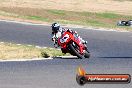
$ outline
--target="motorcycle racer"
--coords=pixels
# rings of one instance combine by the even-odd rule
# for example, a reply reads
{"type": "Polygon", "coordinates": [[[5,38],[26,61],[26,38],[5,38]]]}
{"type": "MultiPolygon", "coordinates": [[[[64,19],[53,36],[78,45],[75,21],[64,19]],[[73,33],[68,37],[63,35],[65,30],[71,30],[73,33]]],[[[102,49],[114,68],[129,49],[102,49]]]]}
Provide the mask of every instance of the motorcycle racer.
{"type": "MultiPolygon", "coordinates": [[[[54,41],[54,47],[57,48],[58,46],[58,42],[56,40],[60,37],[61,37],[62,34],[67,31],[71,33],[80,39],[83,44],[87,44],[87,41],[83,40],[78,34],[77,32],[70,29],[68,29],[61,27],[60,26],[58,23],[53,23],[51,27],[52,27],[52,41],[54,41]]],[[[61,49],[64,54],[66,52],[62,50],[64,49],[61,49]]]]}

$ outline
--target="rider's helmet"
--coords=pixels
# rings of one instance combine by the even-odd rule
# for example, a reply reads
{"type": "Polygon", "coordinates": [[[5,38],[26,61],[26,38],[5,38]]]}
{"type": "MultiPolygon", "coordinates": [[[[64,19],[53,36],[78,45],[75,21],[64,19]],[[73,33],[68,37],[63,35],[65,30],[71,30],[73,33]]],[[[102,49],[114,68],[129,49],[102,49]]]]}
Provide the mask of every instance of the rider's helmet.
{"type": "Polygon", "coordinates": [[[51,27],[52,27],[52,32],[57,33],[60,27],[61,26],[57,23],[53,23],[51,27]]]}

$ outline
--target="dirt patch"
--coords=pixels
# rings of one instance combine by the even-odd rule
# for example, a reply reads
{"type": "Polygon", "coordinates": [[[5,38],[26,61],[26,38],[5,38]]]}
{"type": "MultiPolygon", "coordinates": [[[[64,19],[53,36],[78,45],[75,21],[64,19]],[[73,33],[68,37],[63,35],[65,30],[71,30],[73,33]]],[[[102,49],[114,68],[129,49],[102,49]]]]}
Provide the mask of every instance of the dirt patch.
{"type": "Polygon", "coordinates": [[[130,0],[125,1],[127,0],[122,1],[124,0],[56,0],[58,1],[52,0],[36,0],[38,1],[32,0],[0,0],[1,5],[0,6],[1,7],[22,7],[35,8],[52,9],[64,10],[73,11],[80,11],[101,12],[112,12],[128,15],[132,15],[132,1],[130,0]]]}

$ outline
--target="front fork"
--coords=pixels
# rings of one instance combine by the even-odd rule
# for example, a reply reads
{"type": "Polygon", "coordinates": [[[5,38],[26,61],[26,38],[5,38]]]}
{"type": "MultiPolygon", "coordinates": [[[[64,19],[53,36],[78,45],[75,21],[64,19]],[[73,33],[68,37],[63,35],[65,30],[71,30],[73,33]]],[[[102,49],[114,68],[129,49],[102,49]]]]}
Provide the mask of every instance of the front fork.
{"type": "Polygon", "coordinates": [[[84,46],[85,45],[81,44],[76,45],[73,41],[73,45],[76,46],[76,49],[77,47],[81,55],[83,55],[85,52],[84,46]]]}
{"type": "Polygon", "coordinates": [[[80,53],[82,56],[85,52],[84,46],[82,45],[79,46],[80,52],[80,53]]]}

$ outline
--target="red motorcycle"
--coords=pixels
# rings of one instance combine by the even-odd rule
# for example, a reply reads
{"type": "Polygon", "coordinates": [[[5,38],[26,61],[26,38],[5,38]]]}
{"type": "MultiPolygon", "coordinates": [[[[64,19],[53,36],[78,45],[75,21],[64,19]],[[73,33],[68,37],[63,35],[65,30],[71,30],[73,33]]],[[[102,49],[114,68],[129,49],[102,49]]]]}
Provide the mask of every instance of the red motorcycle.
{"type": "Polygon", "coordinates": [[[90,57],[90,53],[87,48],[86,44],[83,44],[76,34],[72,34],[71,32],[67,31],[63,33],[61,37],[57,39],[57,41],[58,45],[62,48],[60,49],[64,49],[62,50],[66,52],[64,53],[70,53],[72,55],[77,56],[77,57],[82,59],[85,58],[89,58],[90,57]]]}

